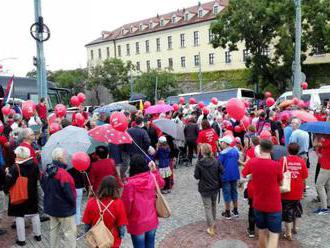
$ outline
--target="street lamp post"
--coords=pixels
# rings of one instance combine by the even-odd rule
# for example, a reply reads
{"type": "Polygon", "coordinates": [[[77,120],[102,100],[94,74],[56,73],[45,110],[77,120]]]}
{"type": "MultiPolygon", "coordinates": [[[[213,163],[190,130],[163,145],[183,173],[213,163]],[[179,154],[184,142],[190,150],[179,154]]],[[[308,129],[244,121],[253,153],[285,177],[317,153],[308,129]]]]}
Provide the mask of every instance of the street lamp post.
{"type": "Polygon", "coordinates": [[[296,15],[295,22],[295,50],[294,69],[294,80],[293,91],[293,95],[299,99],[301,98],[301,93],[302,95],[301,88],[301,37],[302,33],[301,22],[301,0],[294,0],[295,2],[296,15]]]}

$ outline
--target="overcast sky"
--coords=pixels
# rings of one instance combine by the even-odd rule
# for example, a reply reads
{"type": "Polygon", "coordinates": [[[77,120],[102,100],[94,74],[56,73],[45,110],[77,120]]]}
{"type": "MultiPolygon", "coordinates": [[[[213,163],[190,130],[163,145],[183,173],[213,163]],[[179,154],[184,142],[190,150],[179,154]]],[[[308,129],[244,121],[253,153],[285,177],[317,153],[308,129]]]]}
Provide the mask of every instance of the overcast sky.
{"type": "MultiPolygon", "coordinates": [[[[102,30],[112,30],[124,24],[155,16],[159,13],[162,14],[198,4],[197,0],[42,0],[42,14],[44,18],[44,22],[48,25],[51,31],[51,39],[44,44],[47,70],[69,69],[73,69],[86,66],[86,53],[85,44],[99,37],[102,30]]],[[[36,44],[29,32],[31,24],[34,23],[34,0],[0,0],[0,63],[3,67],[3,71],[0,75],[9,74],[14,74],[17,76],[25,76],[25,73],[33,69],[33,57],[36,53],[36,44]],[[14,59],[2,60],[9,57],[14,59]]],[[[209,2],[204,0],[202,3],[209,2]]]]}

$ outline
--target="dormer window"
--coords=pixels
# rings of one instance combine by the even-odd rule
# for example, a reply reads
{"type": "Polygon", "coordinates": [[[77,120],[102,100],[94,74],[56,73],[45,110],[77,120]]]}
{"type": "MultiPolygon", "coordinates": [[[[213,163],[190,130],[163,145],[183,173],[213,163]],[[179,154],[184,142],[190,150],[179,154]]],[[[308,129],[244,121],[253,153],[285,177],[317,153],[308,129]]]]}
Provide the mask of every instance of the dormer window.
{"type": "Polygon", "coordinates": [[[186,13],[185,16],[185,20],[188,21],[189,19],[189,13],[186,13]]]}
{"type": "Polygon", "coordinates": [[[176,16],[173,16],[172,19],[172,23],[175,23],[176,21],[176,16]]]}
{"type": "Polygon", "coordinates": [[[153,24],[151,23],[149,23],[149,29],[152,29],[153,28],[153,24]]]}
{"type": "Polygon", "coordinates": [[[216,14],[214,15],[218,14],[219,10],[219,6],[217,5],[216,4],[213,8],[213,14],[216,14]]]}
{"type": "Polygon", "coordinates": [[[199,18],[203,17],[203,9],[199,9],[201,10],[198,10],[198,16],[199,18]]]}
{"type": "Polygon", "coordinates": [[[141,23],[139,26],[139,30],[142,31],[143,29],[143,25],[141,23]]]}
{"type": "Polygon", "coordinates": [[[131,33],[135,32],[134,31],[134,27],[131,27],[130,30],[131,33]]]}
{"type": "Polygon", "coordinates": [[[160,26],[164,26],[164,20],[162,20],[164,19],[160,20],[160,26]]]}
{"type": "Polygon", "coordinates": [[[125,33],[125,29],[123,27],[121,31],[122,35],[126,34],[125,33]]]}

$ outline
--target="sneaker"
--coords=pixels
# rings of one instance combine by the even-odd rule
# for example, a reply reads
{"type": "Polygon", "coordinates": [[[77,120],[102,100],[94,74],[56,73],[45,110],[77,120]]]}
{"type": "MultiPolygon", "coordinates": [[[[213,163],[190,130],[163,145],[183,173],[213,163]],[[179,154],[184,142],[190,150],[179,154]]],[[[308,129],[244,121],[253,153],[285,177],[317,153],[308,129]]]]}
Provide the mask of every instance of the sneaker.
{"type": "Polygon", "coordinates": [[[25,246],[26,244],[26,242],[25,241],[21,241],[17,240],[16,243],[18,246],[25,246]]]}
{"type": "Polygon", "coordinates": [[[327,215],[328,213],[328,209],[324,209],[318,208],[320,209],[316,209],[316,210],[312,212],[319,215],[327,215]]]}
{"type": "Polygon", "coordinates": [[[41,235],[37,236],[34,236],[34,240],[37,240],[35,241],[40,242],[42,240],[41,235]]]}
{"type": "Polygon", "coordinates": [[[238,210],[233,210],[232,213],[235,218],[238,218],[239,217],[239,213],[238,210]]]}
{"type": "Polygon", "coordinates": [[[222,211],[222,216],[226,218],[228,220],[232,219],[231,218],[231,215],[229,211],[224,211],[223,213],[222,211]]]}
{"type": "Polygon", "coordinates": [[[248,228],[247,229],[247,233],[249,238],[255,238],[255,231],[253,231],[248,228]]]}

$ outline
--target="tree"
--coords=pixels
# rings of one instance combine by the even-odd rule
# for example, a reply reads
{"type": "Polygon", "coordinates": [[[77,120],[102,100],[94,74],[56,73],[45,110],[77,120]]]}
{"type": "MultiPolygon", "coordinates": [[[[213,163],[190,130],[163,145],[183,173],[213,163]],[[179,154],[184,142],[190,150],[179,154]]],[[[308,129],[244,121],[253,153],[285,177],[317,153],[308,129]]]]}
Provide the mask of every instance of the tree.
{"type": "MultiPolygon", "coordinates": [[[[238,50],[238,44],[241,43],[245,44],[245,48],[249,53],[249,57],[246,61],[246,67],[250,69],[251,74],[250,83],[256,83],[258,91],[259,81],[263,89],[269,84],[273,85],[281,91],[285,91],[288,84],[291,80],[292,72],[292,64],[294,57],[295,23],[295,6],[293,0],[284,1],[270,0],[231,0],[228,7],[219,14],[216,21],[211,24],[211,29],[214,36],[212,43],[214,48],[221,47],[230,51],[238,50]],[[267,52],[271,47],[273,55],[269,56],[267,52]]],[[[322,47],[324,52],[329,51],[330,38],[329,37],[329,1],[319,0],[305,0],[303,7],[303,15],[302,20],[304,33],[302,41],[302,49],[304,53],[309,49],[314,54],[314,49],[319,43],[322,47]],[[317,21],[312,19],[321,13],[321,17],[317,21]]],[[[306,60],[306,55],[302,54],[302,61],[306,60]]]]}
{"type": "Polygon", "coordinates": [[[176,80],[175,75],[167,71],[152,70],[149,72],[143,73],[135,80],[134,85],[134,90],[137,92],[142,93],[146,95],[147,99],[151,100],[155,99],[155,95],[156,81],[157,79],[157,99],[164,99],[169,96],[175,94],[176,94],[177,82],[176,80]]]}

